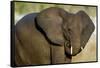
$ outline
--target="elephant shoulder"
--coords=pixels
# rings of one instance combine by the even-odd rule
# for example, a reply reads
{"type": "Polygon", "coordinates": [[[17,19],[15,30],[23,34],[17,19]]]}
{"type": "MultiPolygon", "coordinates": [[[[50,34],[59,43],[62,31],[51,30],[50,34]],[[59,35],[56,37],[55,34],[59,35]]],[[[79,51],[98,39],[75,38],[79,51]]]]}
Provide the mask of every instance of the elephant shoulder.
{"type": "Polygon", "coordinates": [[[37,14],[38,13],[31,13],[27,15],[26,15],[16,23],[15,28],[17,30],[22,30],[20,29],[25,30],[28,28],[28,30],[30,26],[33,25],[33,27],[35,22],[35,18],[37,14]]]}

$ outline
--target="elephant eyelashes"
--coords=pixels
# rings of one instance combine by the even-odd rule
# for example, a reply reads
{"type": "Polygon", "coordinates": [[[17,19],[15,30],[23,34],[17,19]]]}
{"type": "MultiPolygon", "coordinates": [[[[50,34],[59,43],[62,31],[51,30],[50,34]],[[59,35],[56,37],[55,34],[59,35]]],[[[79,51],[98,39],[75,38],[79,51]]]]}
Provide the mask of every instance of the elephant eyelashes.
{"type": "Polygon", "coordinates": [[[71,34],[72,31],[70,30],[72,29],[68,29],[69,34],[71,34]]]}
{"type": "Polygon", "coordinates": [[[72,30],[68,29],[69,32],[72,30]]]}

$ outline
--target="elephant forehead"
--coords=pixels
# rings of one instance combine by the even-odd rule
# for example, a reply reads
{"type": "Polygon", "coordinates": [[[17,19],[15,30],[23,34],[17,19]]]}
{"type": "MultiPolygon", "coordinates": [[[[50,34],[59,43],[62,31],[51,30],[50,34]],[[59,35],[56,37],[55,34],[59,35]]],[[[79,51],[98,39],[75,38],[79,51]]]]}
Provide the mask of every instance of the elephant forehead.
{"type": "Polygon", "coordinates": [[[68,28],[76,30],[74,29],[79,30],[81,31],[82,25],[82,21],[80,17],[81,16],[79,16],[75,14],[71,15],[68,21],[68,28]]]}

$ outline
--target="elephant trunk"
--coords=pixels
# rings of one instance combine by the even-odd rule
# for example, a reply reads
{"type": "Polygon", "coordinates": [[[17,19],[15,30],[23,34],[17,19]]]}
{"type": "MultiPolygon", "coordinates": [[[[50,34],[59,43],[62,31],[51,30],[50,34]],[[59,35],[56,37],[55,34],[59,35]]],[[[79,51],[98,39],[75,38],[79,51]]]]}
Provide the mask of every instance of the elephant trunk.
{"type": "Polygon", "coordinates": [[[71,41],[65,41],[65,46],[64,44],[65,48],[66,54],[73,56],[77,55],[81,50],[80,39],[79,38],[73,39],[72,37],[71,41]]]}
{"type": "Polygon", "coordinates": [[[77,40],[72,41],[71,46],[71,55],[74,56],[78,54],[81,50],[80,39],[75,39],[77,40]]]}

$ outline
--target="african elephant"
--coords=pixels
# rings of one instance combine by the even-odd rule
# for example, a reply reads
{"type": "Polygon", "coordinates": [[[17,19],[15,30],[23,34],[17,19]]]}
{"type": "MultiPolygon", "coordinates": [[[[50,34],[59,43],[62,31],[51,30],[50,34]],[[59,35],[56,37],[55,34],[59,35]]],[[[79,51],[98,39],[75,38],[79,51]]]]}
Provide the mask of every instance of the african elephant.
{"type": "Polygon", "coordinates": [[[48,64],[52,64],[67,63],[71,63],[71,58],[81,52],[83,48],[84,48],[90,37],[95,28],[92,21],[88,15],[83,11],[80,11],[75,14],[71,13],[68,12],[61,8],[56,7],[52,7],[45,9],[38,13],[32,13],[25,16],[19,21],[18,22],[15,27],[15,63],[17,66],[24,65],[33,65],[48,64]]]}

